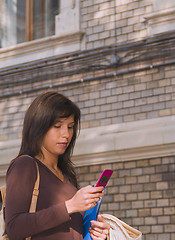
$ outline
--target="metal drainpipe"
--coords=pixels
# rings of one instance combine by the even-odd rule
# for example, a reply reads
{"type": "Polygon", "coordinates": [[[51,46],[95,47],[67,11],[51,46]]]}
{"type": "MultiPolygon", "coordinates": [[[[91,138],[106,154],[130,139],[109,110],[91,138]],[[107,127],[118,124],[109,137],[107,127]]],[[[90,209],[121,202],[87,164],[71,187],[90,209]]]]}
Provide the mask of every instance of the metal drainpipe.
{"type": "Polygon", "coordinates": [[[0,94],[0,99],[5,98],[6,98],[14,96],[18,96],[18,95],[30,93],[35,92],[42,90],[54,88],[60,87],[67,86],[80,83],[87,82],[104,79],[113,77],[125,74],[127,74],[142,71],[147,70],[164,66],[172,65],[175,64],[175,61],[171,61],[171,62],[159,64],[152,65],[148,65],[148,66],[137,69],[133,69],[129,70],[121,71],[108,74],[95,77],[86,78],[74,81],[57,84],[50,85],[46,85],[41,87],[25,90],[22,90],[17,92],[1,95],[0,94]]]}

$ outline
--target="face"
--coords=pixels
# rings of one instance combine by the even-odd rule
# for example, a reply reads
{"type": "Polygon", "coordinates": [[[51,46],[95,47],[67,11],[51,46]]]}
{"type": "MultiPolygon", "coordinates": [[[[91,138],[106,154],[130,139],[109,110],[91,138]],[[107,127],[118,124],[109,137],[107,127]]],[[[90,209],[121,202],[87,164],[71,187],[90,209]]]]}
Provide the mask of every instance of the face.
{"type": "Polygon", "coordinates": [[[43,154],[46,155],[50,154],[49,155],[56,158],[60,155],[63,154],[71,141],[73,135],[74,117],[72,114],[70,117],[66,118],[61,118],[56,122],[54,124],[48,131],[44,137],[42,142],[41,149],[43,154]]]}

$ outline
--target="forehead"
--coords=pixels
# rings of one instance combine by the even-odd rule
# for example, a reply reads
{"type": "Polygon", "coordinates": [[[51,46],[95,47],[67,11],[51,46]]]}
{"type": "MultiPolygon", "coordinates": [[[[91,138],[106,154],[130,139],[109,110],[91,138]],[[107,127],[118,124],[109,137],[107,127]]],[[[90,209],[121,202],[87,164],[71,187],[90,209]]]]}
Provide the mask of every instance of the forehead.
{"type": "Polygon", "coordinates": [[[71,116],[64,118],[66,117],[58,117],[55,121],[55,122],[66,123],[74,123],[74,115],[71,115],[71,116]]]}

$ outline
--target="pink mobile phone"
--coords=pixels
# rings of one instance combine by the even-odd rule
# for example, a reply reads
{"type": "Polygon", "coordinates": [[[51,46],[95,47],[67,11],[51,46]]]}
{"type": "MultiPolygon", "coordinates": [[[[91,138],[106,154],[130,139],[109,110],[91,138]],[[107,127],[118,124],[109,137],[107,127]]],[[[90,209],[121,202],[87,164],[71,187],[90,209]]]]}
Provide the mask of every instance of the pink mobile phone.
{"type": "Polygon", "coordinates": [[[113,170],[106,169],[105,171],[104,169],[100,177],[95,186],[98,187],[99,186],[103,186],[105,188],[113,172],[113,170]]]}

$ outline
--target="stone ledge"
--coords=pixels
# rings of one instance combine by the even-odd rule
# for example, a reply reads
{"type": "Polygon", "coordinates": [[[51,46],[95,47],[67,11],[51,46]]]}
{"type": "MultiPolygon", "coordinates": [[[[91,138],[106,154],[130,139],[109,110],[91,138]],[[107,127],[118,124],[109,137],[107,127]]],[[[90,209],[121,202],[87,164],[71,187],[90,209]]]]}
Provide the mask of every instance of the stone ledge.
{"type": "Polygon", "coordinates": [[[163,17],[165,16],[174,15],[175,11],[175,7],[172,7],[174,8],[160,10],[152,13],[150,14],[146,14],[144,17],[145,19],[150,20],[163,17]]]}
{"type": "MultiPolygon", "coordinates": [[[[160,157],[171,156],[175,155],[175,116],[169,116],[155,119],[145,120],[140,120],[140,121],[117,124],[101,127],[85,129],[82,129],[79,137],[77,141],[72,159],[76,166],[82,166],[100,164],[115,162],[135,160],[150,158],[160,157]]],[[[20,140],[0,142],[0,166],[3,166],[3,169],[8,166],[9,162],[16,156],[19,150],[20,140]]]]}
{"type": "Polygon", "coordinates": [[[175,9],[173,6],[173,8],[162,10],[146,15],[143,17],[144,21],[146,20],[148,24],[148,33],[149,35],[153,35],[162,33],[170,31],[173,31],[175,28],[175,9]]]}
{"type": "Polygon", "coordinates": [[[100,164],[106,164],[111,163],[128,161],[139,160],[161,157],[175,156],[175,143],[173,144],[162,145],[156,146],[152,146],[129,149],[116,151],[111,151],[100,153],[95,153],[83,155],[74,155],[72,159],[74,163],[77,167],[93,165],[100,164]]]}
{"type": "Polygon", "coordinates": [[[93,129],[86,129],[82,131],[78,140],[76,144],[74,152],[73,161],[77,166],[81,166],[95,164],[102,164],[112,162],[126,161],[131,160],[169,156],[175,155],[175,116],[171,116],[169,117],[165,117],[154,119],[131,122],[101,127],[93,129]]]}
{"type": "Polygon", "coordinates": [[[70,32],[66,34],[57,36],[57,35],[40,39],[35,40],[18,44],[17,45],[4,48],[0,49],[0,68],[4,69],[3,68],[11,66],[25,63],[34,61],[51,57],[58,55],[62,55],[64,54],[73,52],[78,51],[81,49],[81,41],[83,33],[79,31],[77,32],[70,32]]]}

